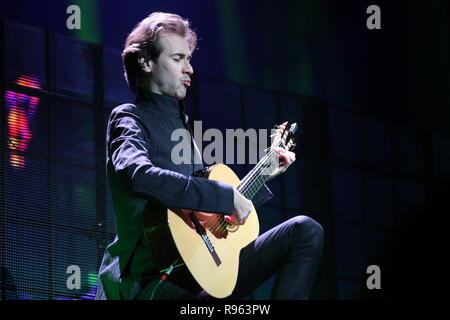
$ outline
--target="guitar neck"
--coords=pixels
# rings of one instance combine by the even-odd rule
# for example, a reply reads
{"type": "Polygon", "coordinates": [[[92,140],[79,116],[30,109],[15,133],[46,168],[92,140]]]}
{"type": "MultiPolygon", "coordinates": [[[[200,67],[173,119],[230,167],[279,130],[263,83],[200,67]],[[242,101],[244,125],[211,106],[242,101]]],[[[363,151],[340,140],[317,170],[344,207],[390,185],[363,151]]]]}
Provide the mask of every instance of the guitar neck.
{"type": "MultiPolygon", "coordinates": [[[[265,183],[269,177],[271,171],[270,169],[273,165],[274,161],[277,157],[277,153],[271,149],[270,152],[263,157],[255,166],[241,181],[237,189],[240,193],[248,199],[251,200],[265,183]]],[[[279,148],[283,145],[280,143],[279,148]]]]}

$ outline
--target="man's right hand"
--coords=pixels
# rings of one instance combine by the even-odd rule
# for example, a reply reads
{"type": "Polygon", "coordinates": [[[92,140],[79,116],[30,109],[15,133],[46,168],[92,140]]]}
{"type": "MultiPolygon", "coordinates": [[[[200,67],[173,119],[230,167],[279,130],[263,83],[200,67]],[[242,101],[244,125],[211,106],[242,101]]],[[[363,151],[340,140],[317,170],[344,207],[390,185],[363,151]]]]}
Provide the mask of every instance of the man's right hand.
{"type": "Polygon", "coordinates": [[[241,225],[245,223],[245,221],[252,210],[253,209],[253,205],[251,201],[246,198],[235,188],[234,189],[234,208],[232,214],[232,215],[236,221],[236,224],[241,225]]]}

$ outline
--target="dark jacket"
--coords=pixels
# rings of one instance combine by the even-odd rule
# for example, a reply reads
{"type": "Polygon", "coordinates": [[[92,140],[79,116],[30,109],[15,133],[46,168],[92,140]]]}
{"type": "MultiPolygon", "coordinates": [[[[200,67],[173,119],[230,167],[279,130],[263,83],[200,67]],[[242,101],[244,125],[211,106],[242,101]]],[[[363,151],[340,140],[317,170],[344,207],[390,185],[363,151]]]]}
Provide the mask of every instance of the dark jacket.
{"type": "MultiPolygon", "coordinates": [[[[131,299],[139,293],[147,280],[158,273],[155,260],[143,240],[143,230],[142,226],[144,214],[152,214],[158,208],[184,208],[199,211],[229,214],[233,211],[233,190],[231,185],[193,176],[194,172],[203,169],[203,164],[175,164],[171,159],[172,150],[180,141],[171,141],[172,132],[177,129],[188,129],[183,103],[171,97],[150,93],[138,95],[135,104],[123,104],[112,110],[108,123],[106,141],[106,167],[115,215],[116,229],[116,238],[106,249],[99,271],[99,288],[97,292],[97,299],[131,299]]],[[[273,195],[265,185],[253,200],[255,207],[268,200],[273,195]]],[[[195,150],[191,147],[190,152],[192,157],[195,150]]]]}

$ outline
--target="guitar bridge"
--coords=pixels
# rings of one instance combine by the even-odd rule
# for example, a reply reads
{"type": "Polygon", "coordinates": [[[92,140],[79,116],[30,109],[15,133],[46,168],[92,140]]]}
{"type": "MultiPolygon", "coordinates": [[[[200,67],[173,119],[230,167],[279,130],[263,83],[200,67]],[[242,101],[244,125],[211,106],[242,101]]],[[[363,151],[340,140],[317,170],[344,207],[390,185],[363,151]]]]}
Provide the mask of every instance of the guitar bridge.
{"type": "Polygon", "coordinates": [[[189,216],[191,220],[194,224],[196,231],[201,237],[212,257],[217,266],[221,265],[221,261],[216,251],[205,230],[198,220],[194,214],[195,213],[191,213],[189,216]]]}

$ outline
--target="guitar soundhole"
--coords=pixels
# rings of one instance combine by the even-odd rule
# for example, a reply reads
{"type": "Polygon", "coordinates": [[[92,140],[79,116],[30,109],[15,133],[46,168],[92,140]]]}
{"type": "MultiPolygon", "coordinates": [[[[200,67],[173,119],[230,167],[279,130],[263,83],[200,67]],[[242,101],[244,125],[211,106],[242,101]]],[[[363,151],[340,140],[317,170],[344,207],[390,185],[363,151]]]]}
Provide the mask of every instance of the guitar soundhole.
{"type": "Polygon", "coordinates": [[[239,225],[228,223],[227,224],[226,228],[228,232],[232,233],[237,231],[239,229],[239,225]]]}
{"type": "Polygon", "coordinates": [[[209,231],[217,238],[226,238],[229,233],[234,233],[239,229],[239,225],[237,225],[233,222],[230,222],[225,219],[225,216],[217,214],[208,214],[208,216],[203,216],[204,220],[203,219],[204,224],[209,231]]]}

